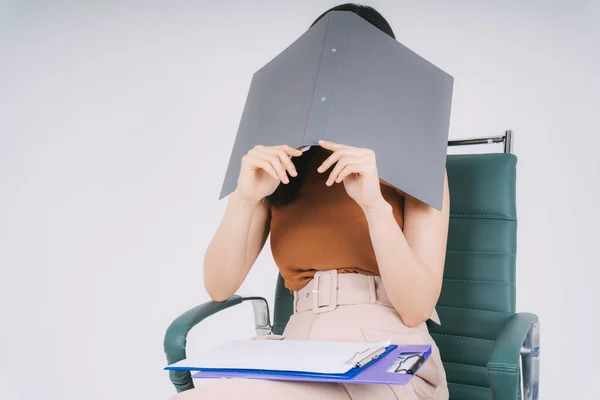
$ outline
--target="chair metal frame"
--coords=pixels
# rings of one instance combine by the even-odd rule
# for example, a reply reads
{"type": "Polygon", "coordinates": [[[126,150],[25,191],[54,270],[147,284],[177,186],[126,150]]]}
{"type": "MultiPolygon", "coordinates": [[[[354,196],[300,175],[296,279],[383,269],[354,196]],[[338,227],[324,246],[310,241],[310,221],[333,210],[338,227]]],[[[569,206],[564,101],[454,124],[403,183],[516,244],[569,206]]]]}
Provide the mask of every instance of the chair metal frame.
{"type": "Polygon", "coordinates": [[[521,352],[522,393],[522,398],[525,400],[539,400],[539,375],[540,353],[540,325],[538,320],[533,324],[526,337],[521,352]]]}
{"type": "Polygon", "coordinates": [[[485,144],[504,143],[504,153],[512,154],[513,148],[513,130],[506,130],[503,135],[499,136],[495,136],[479,138],[468,138],[462,139],[452,140],[448,142],[448,146],[461,146],[470,145],[485,144]]]}
{"type": "MultiPolygon", "coordinates": [[[[540,330],[539,321],[536,322],[529,331],[520,352],[521,360],[522,386],[521,396],[523,400],[538,400],[539,386],[540,339],[540,330]]],[[[253,307],[255,323],[255,329],[258,336],[272,335],[272,325],[270,319],[270,312],[268,302],[264,297],[243,297],[242,301],[251,303],[253,307]]],[[[507,129],[503,135],[479,138],[471,138],[452,140],[448,142],[448,146],[459,146],[485,144],[504,143],[504,153],[511,154],[513,149],[513,131],[507,129]]]]}

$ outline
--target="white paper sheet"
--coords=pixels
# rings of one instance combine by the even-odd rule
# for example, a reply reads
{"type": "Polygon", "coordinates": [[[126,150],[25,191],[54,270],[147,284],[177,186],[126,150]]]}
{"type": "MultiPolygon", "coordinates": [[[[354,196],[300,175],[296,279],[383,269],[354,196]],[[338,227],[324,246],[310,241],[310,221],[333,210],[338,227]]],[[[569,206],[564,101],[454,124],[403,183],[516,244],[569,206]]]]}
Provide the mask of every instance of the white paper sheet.
{"type": "Polygon", "coordinates": [[[212,368],[219,369],[237,369],[290,371],[324,373],[344,373],[353,368],[356,362],[376,349],[389,346],[389,342],[367,343],[345,342],[309,341],[286,340],[245,340],[228,342],[215,348],[191,355],[187,359],[171,365],[170,367],[180,367],[188,369],[212,368]]]}

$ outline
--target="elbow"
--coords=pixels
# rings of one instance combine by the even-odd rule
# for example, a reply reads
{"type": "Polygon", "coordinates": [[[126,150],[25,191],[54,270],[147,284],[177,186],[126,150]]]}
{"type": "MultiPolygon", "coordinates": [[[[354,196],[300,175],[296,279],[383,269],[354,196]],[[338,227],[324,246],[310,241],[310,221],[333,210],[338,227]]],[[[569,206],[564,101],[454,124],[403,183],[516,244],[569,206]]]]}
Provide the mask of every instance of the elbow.
{"type": "Polygon", "coordinates": [[[412,316],[406,316],[408,317],[403,317],[402,320],[405,326],[409,328],[414,328],[420,325],[425,322],[428,318],[423,319],[423,318],[412,316]]]}
{"type": "Polygon", "coordinates": [[[242,281],[239,276],[239,268],[221,259],[217,260],[213,259],[208,251],[204,258],[203,271],[203,280],[204,288],[207,293],[214,302],[222,302],[232,297],[241,285],[242,281]]]}
{"type": "Polygon", "coordinates": [[[207,284],[205,283],[204,287],[205,289],[212,301],[217,302],[223,302],[230,298],[232,295],[233,297],[234,292],[229,291],[222,288],[218,288],[213,285],[207,284]]]}
{"type": "Polygon", "coordinates": [[[407,310],[405,313],[401,314],[402,323],[409,328],[414,328],[424,323],[431,317],[432,311],[427,312],[424,310],[419,310],[413,309],[411,310],[407,310]]]}
{"type": "Polygon", "coordinates": [[[224,302],[231,297],[230,295],[216,294],[210,294],[209,292],[209,295],[212,301],[215,302],[219,303],[224,302]]]}
{"type": "Polygon", "coordinates": [[[414,328],[424,323],[430,318],[432,310],[429,310],[429,314],[427,314],[427,307],[424,307],[416,302],[407,302],[400,299],[390,299],[392,304],[394,308],[398,314],[402,322],[406,327],[410,328],[414,328]]]}
{"type": "Polygon", "coordinates": [[[235,294],[237,288],[232,286],[222,275],[221,273],[210,273],[210,271],[215,271],[206,268],[206,264],[205,263],[204,274],[204,288],[207,293],[213,302],[223,302],[228,299],[235,294]]]}

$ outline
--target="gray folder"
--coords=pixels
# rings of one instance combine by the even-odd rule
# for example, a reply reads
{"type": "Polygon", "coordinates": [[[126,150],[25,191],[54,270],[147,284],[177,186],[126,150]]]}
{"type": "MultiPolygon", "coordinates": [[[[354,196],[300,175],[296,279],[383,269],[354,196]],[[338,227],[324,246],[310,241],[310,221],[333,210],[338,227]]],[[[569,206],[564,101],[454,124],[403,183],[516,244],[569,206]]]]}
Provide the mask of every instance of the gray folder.
{"type": "Polygon", "coordinates": [[[346,11],[333,11],[308,30],[283,51],[253,75],[222,189],[220,199],[235,190],[243,156],[256,145],[272,146],[286,144],[296,148],[306,145],[318,145],[318,140],[322,139],[357,147],[369,148],[375,151],[380,178],[409,195],[437,209],[441,210],[453,85],[453,77],[376,28],[356,14],[346,11]]]}

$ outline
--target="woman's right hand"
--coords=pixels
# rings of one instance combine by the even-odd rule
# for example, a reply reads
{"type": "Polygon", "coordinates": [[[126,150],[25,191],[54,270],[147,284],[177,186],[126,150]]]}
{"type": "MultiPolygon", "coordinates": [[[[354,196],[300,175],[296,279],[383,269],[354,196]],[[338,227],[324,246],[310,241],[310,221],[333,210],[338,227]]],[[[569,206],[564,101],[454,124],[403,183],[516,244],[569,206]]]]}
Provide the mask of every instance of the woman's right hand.
{"type": "Polygon", "coordinates": [[[297,177],[297,172],[294,165],[291,160],[291,157],[302,156],[302,152],[287,145],[275,146],[264,146],[258,145],[248,152],[242,159],[241,169],[238,180],[238,185],[236,190],[240,198],[245,201],[258,202],[273,193],[281,182],[285,184],[289,183],[288,172],[291,177],[297,177]]]}

